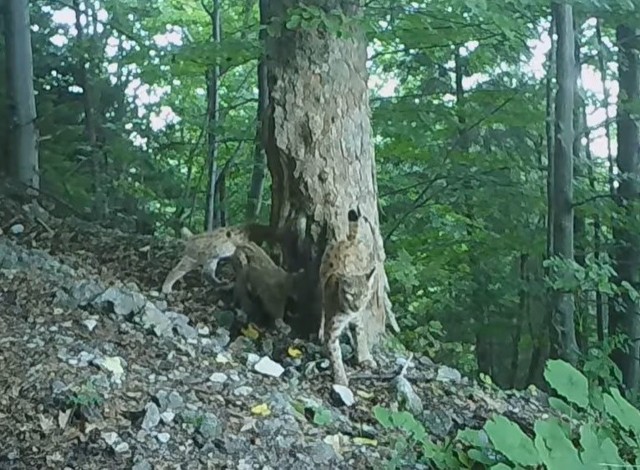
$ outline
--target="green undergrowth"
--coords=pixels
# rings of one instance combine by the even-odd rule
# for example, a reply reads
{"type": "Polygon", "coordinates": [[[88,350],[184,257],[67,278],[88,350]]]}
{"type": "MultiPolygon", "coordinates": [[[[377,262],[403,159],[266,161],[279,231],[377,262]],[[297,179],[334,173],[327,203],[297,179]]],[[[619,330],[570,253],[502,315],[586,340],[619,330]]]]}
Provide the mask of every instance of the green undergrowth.
{"type": "Polygon", "coordinates": [[[459,431],[455,437],[443,443],[434,443],[420,421],[406,411],[394,411],[376,406],[373,411],[376,419],[389,433],[394,455],[387,463],[387,468],[407,468],[419,463],[425,464],[427,468],[450,469],[492,469],[496,470],[519,469],[582,470],[638,468],[636,464],[640,461],[640,411],[625,399],[614,386],[605,390],[589,381],[582,373],[564,361],[549,360],[545,369],[545,379],[558,395],[549,399],[549,404],[557,416],[543,416],[534,423],[533,429],[526,432],[516,423],[503,416],[496,414],[487,421],[481,430],[466,429],[459,431]]]}

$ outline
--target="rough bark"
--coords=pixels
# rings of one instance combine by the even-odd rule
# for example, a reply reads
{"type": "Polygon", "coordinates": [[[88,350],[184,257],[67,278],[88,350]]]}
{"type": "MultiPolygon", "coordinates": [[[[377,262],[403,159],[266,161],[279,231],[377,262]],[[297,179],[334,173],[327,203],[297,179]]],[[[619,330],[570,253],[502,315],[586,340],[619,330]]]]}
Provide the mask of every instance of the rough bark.
{"type": "MultiPolygon", "coordinates": [[[[266,140],[263,135],[265,129],[264,122],[264,118],[265,112],[268,107],[268,102],[267,67],[264,55],[259,61],[257,67],[258,98],[256,136],[254,147],[253,164],[252,173],[248,196],[247,205],[246,216],[248,220],[252,220],[256,219],[261,209],[266,167],[266,159],[263,144],[266,140]]],[[[265,26],[268,20],[266,16],[268,0],[260,0],[259,4],[260,18],[260,22],[261,26],[265,26]]],[[[266,32],[264,28],[260,30],[259,36],[262,43],[265,44],[266,32]]]]}
{"type": "Polygon", "coordinates": [[[36,123],[36,110],[33,83],[33,62],[30,29],[29,4],[27,0],[8,0],[5,4],[5,24],[6,64],[7,72],[9,113],[10,117],[9,131],[10,139],[9,172],[16,180],[30,188],[39,189],[40,184],[38,154],[38,137],[36,123]]]}
{"type": "MultiPolygon", "coordinates": [[[[575,87],[573,15],[571,5],[554,3],[552,8],[557,32],[557,88],[555,106],[555,146],[553,168],[554,179],[553,186],[553,255],[570,261],[574,259],[573,209],[573,144],[574,134],[573,123],[574,91],[575,87]]],[[[553,298],[554,303],[550,327],[552,355],[573,364],[577,364],[578,352],[576,341],[574,296],[571,292],[555,291],[553,298]]]]}
{"type": "MultiPolygon", "coordinates": [[[[638,209],[640,202],[640,153],[639,124],[634,120],[633,109],[640,101],[640,66],[638,41],[637,36],[638,30],[621,24],[616,30],[616,38],[618,46],[619,96],[617,115],[617,140],[618,144],[617,163],[620,176],[618,191],[618,200],[623,219],[622,223],[614,225],[614,234],[617,250],[616,256],[618,282],[630,284],[636,291],[640,291],[640,234],[638,230],[638,209]]],[[[630,342],[628,350],[614,350],[612,358],[622,372],[623,381],[628,391],[635,391],[639,384],[638,356],[640,352],[640,310],[636,300],[623,288],[622,301],[615,304],[614,310],[610,316],[610,330],[613,335],[621,333],[627,336],[630,342]]]]}
{"type": "MultiPolygon", "coordinates": [[[[205,225],[205,231],[212,231],[218,224],[215,207],[216,195],[217,167],[218,147],[217,129],[219,118],[219,87],[220,67],[217,62],[208,72],[208,92],[207,147],[207,166],[208,176],[206,198],[206,205],[204,221],[205,225]]],[[[212,38],[214,43],[219,43],[221,39],[220,0],[213,0],[213,7],[210,13],[212,25],[212,38]]]]}
{"type": "MultiPolygon", "coordinates": [[[[301,6],[300,0],[273,0],[268,3],[267,16],[282,26],[280,34],[266,38],[269,104],[266,116],[266,151],[268,167],[272,178],[271,223],[275,226],[292,228],[296,242],[284,247],[283,257],[289,271],[305,267],[309,289],[307,300],[300,312],[309,332],[316,331],[319,325],[318,272],[320,258],[328,240],[345,238],[347,233],[347,211],[357,205],[372,224],[374,231],[363,224],[362,237],[378,254],[380,266],[376,293],[372,300],[372,316],[367,321],[371,342],[384,330],[385,313],[391,312],[387,294],[387,282],[383,264],[385,256],[379,229],[376,174],[370,117],[365,38],[359,30],[353,29],[343,37],[319,30],[287,30],[284,25],[289,9],[301,6]]],[[[339,8],[351,20],[359,15],[359,2],[352,0],[313,0],[305,2],[306,6],[315,6],[327,12],[339,8]]]]}

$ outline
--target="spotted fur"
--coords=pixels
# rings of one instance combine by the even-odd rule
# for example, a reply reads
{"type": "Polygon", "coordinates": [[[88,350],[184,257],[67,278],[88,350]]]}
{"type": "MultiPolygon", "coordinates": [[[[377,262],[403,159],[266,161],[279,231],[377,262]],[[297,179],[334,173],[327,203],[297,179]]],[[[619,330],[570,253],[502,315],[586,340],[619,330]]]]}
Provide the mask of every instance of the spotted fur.
{"type": "Polygon", "coordinates": [[[220,260],[232,256],[238,245],[250,242],[260,242],[274,239],[274,233],[269,226],[257,224],[248,224],[230,227],[221,227],[209,232],[191,236],[188,231],[182,231],[186,239],[183,255],[179,262],[167,275],[162,287],[162,293],[170,293],[174,284],[185,275],[198,267],[202,267],[204,272],[211,276],[216,283],[222,282],[216,276],[217,266],[220,260]]]}
{"type": "Polygon", "coordinates": [[[360,213],[357,209],[348,211],[349,228],[347,238],[328,245],[323,255],[320,266],[320,287],[322,302],[322,316],[319,337],[321,341],[326,343],[328,354],[333,368],[334,383],[348,386],[348,380],[345,369],[339,340],[342,333],[350,324],[354,324],[356,331],[356,353],[358,363],[372,367],[376,365],[370,350],[364,325],[364,313],[373,295],[376,269],[376,264],[371,252],[363,243],[358,240],[360,213]]]}

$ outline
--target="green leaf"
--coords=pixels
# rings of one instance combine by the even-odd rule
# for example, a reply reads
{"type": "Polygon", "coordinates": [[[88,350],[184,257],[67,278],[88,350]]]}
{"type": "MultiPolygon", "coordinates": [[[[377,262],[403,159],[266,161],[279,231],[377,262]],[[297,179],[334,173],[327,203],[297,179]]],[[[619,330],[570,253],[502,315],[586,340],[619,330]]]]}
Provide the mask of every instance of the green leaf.
{"type": "Polygon", "coordinates": [[[619,466],[624,468],[625,463],[619,455],[617,447],[609,438],[605,438],[602,442],[600,442],[593,427],[593,423],[586,423],[581,426],[580,444],[583,450],[580,456],[583,463],[591,468],[607,468],[607,466],[619,466]]]}
{"type": "Polygon", "coordinates": [[[470,449],[467,454],[470,459],[475,462],[481,463],[486,465],[490,465],[496,461],[488,457],[485,452],[477,449],[470,449]]]}
{"type": "Polygon", "coordinates": [[[557,419],[544,420],[536,421],[534,428],[536,435],[535,442],[535,446],[538,451],[539,455],[546,466],[547,470],[583,470],[584,466],[579,457],[577,451],[565,433],[557,419]]]}
{"type": "Polygon", "coordinates": [[[468,429],[459,430],[456,436],[456,439],[475,447],[486,447],[489,443],[486,438],[486,433],[480,430],[468,429]]]}
{"type": "Polygon", "coordinates": [[[569,415],[575,414],[575,410],[563,400],[556,397],[549,397],[548,401],[551,408],[552,408],[564,414],[569,415]]]}
{"type": "Polygon", "coordinates": [[[604,405],[605,411],[617,421],[625,430],[632,431],[638,436],[640,436],[640,411],[634,407],[622,396],[617,388],[611,387],[609,390],[609,394],[604,394],[604,405]]]}
{"type": "Polygon", "coordinates": [[[587,408],[589,401],[589,388],[587,378],[581,373],[567,362],[560,360],[549,360],[545,367],[544,377],[552,388],[553,388],[568,401],[577,405],[583,408],[587,408]]]}
{"type": "Polygon", "coordinates": [[[502,453],[513,462],[525,466],[529,465],[533,466],[541,464],[540,458],[537,454],[534,444],[530,438],[523,432],[517,424],[502,416],[496,416],[485,424],[484,428],[488,435],[496,450],[502,453]]]}
{"type": "Polygon", "coordinates": [[[285,25],[287,29],[293,30],[299,27],[301,23],[301,17],[298,15],[291,15],[291,17],[287,20],[285,25]]]}
{"type": "Polygon", "coordinates": [[[393,425],[391,421],[391,412],[389,409],[376,405],[373,409],[374,416],[381,426],[385,428],[391,428],[393,425]]]}
{"type": "Polygon", "coordinates": [[[332,416],[330,410],[324,409],[318,409],[314,414],[313,423],[322,426],[327,424],[331,422],[331,418],[332,416]]]}

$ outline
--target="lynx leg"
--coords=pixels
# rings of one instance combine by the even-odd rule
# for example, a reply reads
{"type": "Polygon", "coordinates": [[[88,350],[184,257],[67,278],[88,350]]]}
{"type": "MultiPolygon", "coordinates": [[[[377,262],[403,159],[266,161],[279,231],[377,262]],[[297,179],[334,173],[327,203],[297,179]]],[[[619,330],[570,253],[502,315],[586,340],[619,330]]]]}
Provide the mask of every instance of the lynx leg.
{"type": "Polygon", "coordinates": [[[321,321],[318,334],[318,338],[321,344],[322,343],[324,342],[325,334],[325,314],[323,306],[321,309],[321,321]]]}
{"type": "Polygon", "coordinates": [[[217,279],[216,272],[217,266],[220,259],[221,258],[214,258],[214,259],[208,262],[204,267],[204,271],[217,283],[222,283],[222,282],[218,277],[217,279]]]}
{"type": "Polygon", "coordinates": [[[198,264],[196,260],[186,256],[183,256],[176,266],[170,271],[166,277],[162,287],[162,292],[166,294],[171,292],[173,287],[174,283],[180,279],[189,272],[197,267],[198,264]]]}
{"type": "Polygon", "coordinates": [[[363,312],[360,312],[355,319],[356,339],[356,349],[357,361],[358,363],[370,368],[375,368],[377,364],[373,357],[369,348],[367,335],[364,327],[363,312]]]}
{"type": "Polygon", "coordinates": [[[338,314],[331,319],[329,326],[329,332],[327,346],[329,358],[333,369],[334,383],[339,385],[348,386],[349,382],[347,377],[342,355],[340,344],[340,336],[344,328],[348,325],[349,321],[348,317],[342,316],[338,314]]]}

